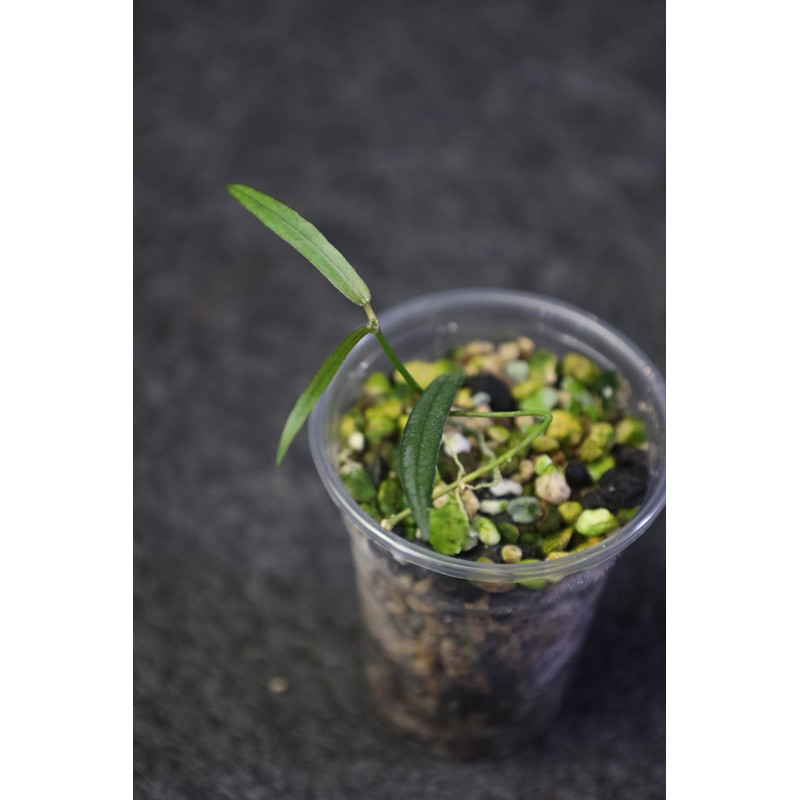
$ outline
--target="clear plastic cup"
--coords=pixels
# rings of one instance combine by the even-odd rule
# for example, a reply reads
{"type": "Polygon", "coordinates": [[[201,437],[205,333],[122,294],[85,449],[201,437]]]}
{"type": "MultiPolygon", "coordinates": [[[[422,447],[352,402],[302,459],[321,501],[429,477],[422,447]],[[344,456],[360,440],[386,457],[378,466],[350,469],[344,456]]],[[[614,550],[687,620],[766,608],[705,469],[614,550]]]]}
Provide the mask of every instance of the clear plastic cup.
{"type": "Polygon", "coordinates": [[[451,347],[479,338],[499,342],[523,335],[558,355],[575,350],[625,377],[630,389],[629,411],[644,419],[648,427],[650,484],[637,516],[595,547],[550,561],[513,564],[484,564],[445,556],[384,530],[358,507],[336,473],[338,419],[356,397],[367,374],[391,367],[377,340],[367,336],[353,350],[313,412],[308,426],[314,463],[350,534],[364,625],[366,675],[378,712],[398,731],[422,743],[431,753],[465,759],[514,750],[544,732],[558,711],[608,573],[618,555],[648,528],[665,504],[665,386],[659,371],[631,341],[595,316],[559,301],[528,293],[488,289],[463,289],[428,295],[378,314],[383,332],[402,359],[442,357],[451,347]]]}

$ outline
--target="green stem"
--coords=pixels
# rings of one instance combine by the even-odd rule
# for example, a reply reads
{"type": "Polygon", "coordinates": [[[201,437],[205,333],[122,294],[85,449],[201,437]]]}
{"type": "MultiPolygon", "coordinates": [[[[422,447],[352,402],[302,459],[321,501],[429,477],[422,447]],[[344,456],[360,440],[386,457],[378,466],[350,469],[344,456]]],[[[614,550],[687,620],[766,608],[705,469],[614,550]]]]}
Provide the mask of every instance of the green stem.
{"type": "MultiPolygon", "coordinates": [[[[544,416],[545,418],[542,422],[530,427],[524,438],[519,443],[488,463],[460,478],[456,481],[444,487],[432,495],[432,501],[451,492],[500,466],[528,447],[550,424],[553,418],[551,412],[544,412],[540,414],[534,414],[530,412],[486,412],[485,416],[493,414],[501,414],[507,416],[544,416]]],[[[411,513],[411,509],[407,508],[402,511],[381,522],[381,527],[387,530],[392,530],[395,525],[411,513]]]]}
{"type": "Polygon", "coordinates": [[[385,352],[412,390],[419,394],[423,394],[423,390],[408,371],[389,344],[379,327],[372,331],[380,343],[385,352]]]}
{"type": "Polygon", "coordinates": [[[362,306],[367,316],[369,323],[370,329],[378,329],[379,327],[378,321],[374,311],[373,310],[370,303],[366,302],[362,306]]]}
{"type": "Polygon", "coordinates": [[[498,412],[488,411],[464,411],[456,409],[450,411],[449,416],[454,417],[475,417],[498,418],[524,417],[529,416],[545,416],[550,413],[544,410],[522,411],[521,410],[498,412]]]}
{"type": "Polygon", "coordinates": [[[368,318],[370,331],[375,335],[387,355],[403,377],[412,390],[419,394],[423,394],[423,390],[410,374],[389,344],[382,332],[376,315],[369,302],[363,304],[363,308],[368,318]]]}

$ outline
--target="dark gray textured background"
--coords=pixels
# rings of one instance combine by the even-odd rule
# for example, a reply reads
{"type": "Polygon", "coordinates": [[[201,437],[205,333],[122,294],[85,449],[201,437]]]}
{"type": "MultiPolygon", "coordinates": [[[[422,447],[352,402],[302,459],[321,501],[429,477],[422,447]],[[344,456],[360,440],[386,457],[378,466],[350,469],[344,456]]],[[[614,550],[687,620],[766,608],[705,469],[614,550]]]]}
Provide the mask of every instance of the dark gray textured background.
{"type": "Polygon", "coordinates": [[[135,5],[135,303],[134,782],[140,798],[541,798],[548,800],[664,797],[665,740],[664,516],[624,554],[611,577],[563,714],[548,738],[512,759],[462,765],[436,760],[393,738],[373,716],[362,684],[352,567],[345,533],[314,471],[303,435],[279,472],[272,465],[281,425],[296,396],[332,347],[363,316],[293,252],[226,196],[224,184],[243,181],[281,199],[315,222],[361,272],[371,287],[376,310],[448,286],[496,286],[544,293],[585,307],[627,334],[663,369],[665,360],[664,181],[664,5],[660,2],[380,2],[143,0],[135,5]],[[289,691],[274,695],[265,684],[276,674],[289,680],[289,691]]]}

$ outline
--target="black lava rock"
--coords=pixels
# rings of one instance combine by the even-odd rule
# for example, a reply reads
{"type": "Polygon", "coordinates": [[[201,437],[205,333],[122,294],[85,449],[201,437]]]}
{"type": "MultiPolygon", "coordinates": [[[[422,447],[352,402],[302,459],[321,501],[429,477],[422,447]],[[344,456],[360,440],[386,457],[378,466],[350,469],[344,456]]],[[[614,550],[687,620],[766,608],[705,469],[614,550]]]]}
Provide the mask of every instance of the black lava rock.
{"type": "Polygon", "coordinates": [[[517,406],[512,396],[509,388],[503,381],[492,375],[488,374],[480,374],[466,378],[466,384],[473,394],[480,392],[488,394],[491,398],[489,403],[491,410],[504,412],[516,410],[517,406]]]}
{"type": "Polygon", "coordinates": [[[387,476],[387,470],[382,459],[376,454],[364,460],[364,467],[376,487],[380,485],[381,481],[387,476]]]}
{"type": "Polygon", "coordinates": [[[573,461],[569,461],[565,468],[565,477],[569,486],[573,489],[578,489],[590,486],[593,482],[591,476],[584,463],[573,461]]]}
{"type": "Polygon", "coordinates": [[[643,500],[646,493],[650,474],[644,466],[631,466],[629,467],[615,467],[606,471],[600,479],[600,489],[609,503],[606,507],[613,512],[638,505],[643,500]]]}
{"type": "Polygon", "coordinates": [[[584,509],[607,508],[613,512],[610,503],[613,502],[607,493],[603,489],[600,488],[591,490],[591,491],[580,497],[580,502],[584,509]]]}
{"type": "Polygon", "coordinates": [[[647,467],[647,453],[639,448],[628,445],[617,443],[611,449],[611,454],[615,461],[616,467],[647,467]]]}

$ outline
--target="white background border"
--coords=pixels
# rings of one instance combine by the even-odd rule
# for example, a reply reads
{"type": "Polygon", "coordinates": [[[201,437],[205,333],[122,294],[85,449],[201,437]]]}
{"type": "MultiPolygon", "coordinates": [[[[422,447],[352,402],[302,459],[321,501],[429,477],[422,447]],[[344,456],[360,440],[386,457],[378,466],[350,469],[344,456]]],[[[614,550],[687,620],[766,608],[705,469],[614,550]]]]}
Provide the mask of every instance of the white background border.
{"type": "Polygon", "coordinates": [[[2,639],[0,717],[1,756],[0,795],[7,798],[123,798],[132,795],[132,18],[128,4],[46,2],[5,6],[0,34],[0,85],[3,102],[1,279],[0,284],[0,335],[2,362],[0,451],[4,468],[0,506],[0,604],[2,639]]]}

